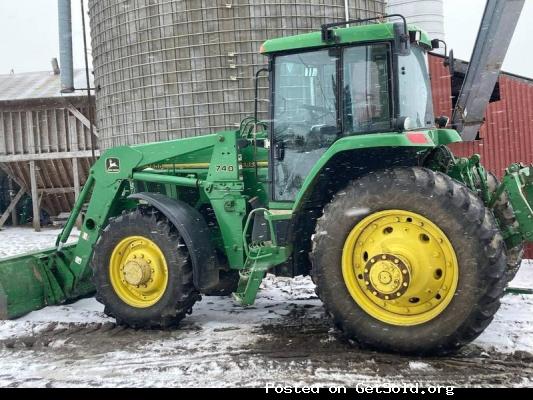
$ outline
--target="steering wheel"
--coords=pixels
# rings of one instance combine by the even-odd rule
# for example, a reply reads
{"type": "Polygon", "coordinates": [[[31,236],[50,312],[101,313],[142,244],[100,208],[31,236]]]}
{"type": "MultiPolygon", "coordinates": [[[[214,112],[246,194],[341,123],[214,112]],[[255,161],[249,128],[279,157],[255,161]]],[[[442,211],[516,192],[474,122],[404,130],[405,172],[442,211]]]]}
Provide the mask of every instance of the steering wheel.
{"type": "Polygon", "coordinates": [[[327,107],[319,106],[307,105],[305,104],[300,107],[311,112],[314,122],[317,122],[323,119],[325,116],[330,115],[334,115],[335,111],[327,107]]]}
{"type": "Polygon", "coordinates": [[[283,122],[278,124],[275,130],[275,135],[276,139],[285,142],[294,141],[301,136],[302,138],[306,135],[294,132],[293,127],[299,127],[303,128],[303,130],[307,132],[309,129],[309,123],[305,122],[283,122]]]}

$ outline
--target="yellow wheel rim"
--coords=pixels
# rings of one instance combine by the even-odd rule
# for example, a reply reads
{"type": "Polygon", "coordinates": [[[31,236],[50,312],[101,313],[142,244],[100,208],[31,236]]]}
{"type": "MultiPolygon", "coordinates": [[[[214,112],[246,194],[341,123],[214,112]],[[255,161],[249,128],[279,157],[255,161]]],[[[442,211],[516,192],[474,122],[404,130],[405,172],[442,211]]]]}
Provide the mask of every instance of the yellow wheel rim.
{"type": "Polygon", "coordinates": [[[165,293],[168,283],[168,267],[163,253],[153,241],[141,236],[132,236],[124,239],[115,247],[110,258],[109,269],[110,279],[113,289],[120,299],[129,305],[138,308],[147,308],[157,303],[165,293]]]}
{"type": "Polygon", "coordinates": [[[411,326],[428,322],[442,313],[452,300],[457,287],[459,269],[455,252],[449,240],[440,228],[428,219],[418,214],[402,210],[387,210],[372,214],[358,223],[349,234],[344,245],[342,257],[342,271],[344,280],[349,292],[355,301],[366,313],[379,320],[388,324],[402,326],[411,326]]]}

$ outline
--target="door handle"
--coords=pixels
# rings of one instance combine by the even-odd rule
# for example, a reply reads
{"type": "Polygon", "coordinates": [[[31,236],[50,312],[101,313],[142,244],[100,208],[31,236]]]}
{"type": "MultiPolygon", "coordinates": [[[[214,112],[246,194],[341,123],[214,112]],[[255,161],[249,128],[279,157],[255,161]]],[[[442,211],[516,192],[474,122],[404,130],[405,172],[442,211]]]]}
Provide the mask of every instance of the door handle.
{"type": "Polygon", "coordinates": [[[283,161],[285,157],[285,143],[284,141],[280,141],[276,143],[275,148],[275,154],[276,160],[281,161],[283,161]]]}

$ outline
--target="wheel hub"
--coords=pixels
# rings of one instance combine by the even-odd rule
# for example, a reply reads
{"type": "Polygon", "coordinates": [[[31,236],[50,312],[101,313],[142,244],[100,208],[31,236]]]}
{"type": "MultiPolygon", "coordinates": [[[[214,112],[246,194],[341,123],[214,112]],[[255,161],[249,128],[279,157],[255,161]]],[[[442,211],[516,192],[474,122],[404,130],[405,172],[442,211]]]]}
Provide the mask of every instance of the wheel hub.
{"type": "Polygon", "coordinates": [[[347,288],[354,301],[366,312],[378,320],[394,325],[406,326],[415,325],[427,322],[439,315],[453,299],[457,285],[459,273],[457,259],[452,244],[441,229],[429,219],[419,214],[404,210],[384,210],[370,215],[357,223],[349,234],[343,247],[342,264],[343,277],[347,288]]]}
{"type": "Polygon", "coordinates": [[[131,236],[123,239],[117,244],[112,253],[109,262],[109,273],[111,285],[119,298],[129,305],[138,308],[145,308],[153,306],[161,299],[167,289],[169,272],[165,255],[156,243],[148,238],[140,236],[131,236]]]}
{"type": "Polygon", "coordinates": [[[408,290],[410,281],[410,269],[408,265],[398,257],[391,254],[379,254],[369,260],[365,266],[364,275],[364,279],[368,290],[375,296],[383,300],[387,300],[401,297],[408,290]]]}
{"type": "Polygon", "coordinates": [[[150,280],[151,276],[151,268],[149,264],[143,260],[139,261],[133,260],[126,263],[123,269],[124,278],[129,285],[137,286],[145,284],[150,280]]]}

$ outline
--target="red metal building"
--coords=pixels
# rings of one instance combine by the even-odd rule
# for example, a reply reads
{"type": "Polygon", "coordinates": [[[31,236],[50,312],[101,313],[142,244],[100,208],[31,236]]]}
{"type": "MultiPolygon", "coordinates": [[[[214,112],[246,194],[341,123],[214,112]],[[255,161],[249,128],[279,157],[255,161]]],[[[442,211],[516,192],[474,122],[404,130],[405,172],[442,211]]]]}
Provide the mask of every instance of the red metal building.
{"type": "MultiPolygon", "coordinates": [[[[499,79],[500,100],[489,104],[485,117],[485,123],[480,130],[480,140],[456,144],[450,146],[456,155],[467,156],[478,152],[482,157],[483,164],[501,178],[505,168],[514,162],[533,163],[533,79],[518,76],[506,73],[502,73],[499,79]]],[[[442,57],[430,56],[430,70],[431,74],[435,115],[445,115],[451,117],[452,104],[451,78],[448,68],[444,66],[442,57]]],[[[529,246],[526,253],[526,258],[533,258],[533,246],[529,246]]]]}

